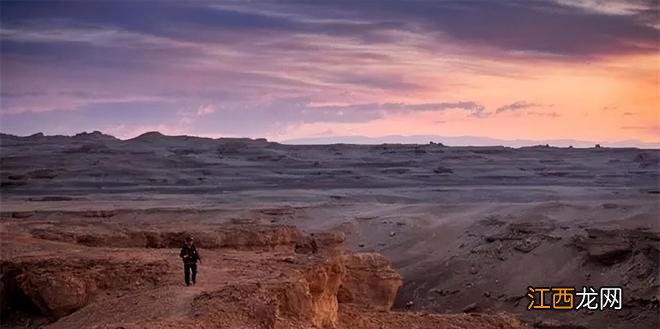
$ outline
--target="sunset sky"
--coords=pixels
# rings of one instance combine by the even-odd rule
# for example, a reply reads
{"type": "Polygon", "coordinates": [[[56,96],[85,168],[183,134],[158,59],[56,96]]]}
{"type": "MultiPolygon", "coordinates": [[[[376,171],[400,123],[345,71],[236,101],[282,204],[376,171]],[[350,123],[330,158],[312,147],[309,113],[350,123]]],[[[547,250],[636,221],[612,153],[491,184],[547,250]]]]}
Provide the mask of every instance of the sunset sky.
{"type": "Polygon", "coordinates": [[[605,142],[628,140],[660,143],[660,20],[657,0],[627,1],[570,0],[525,1],[219,1],[7,2],[1,2],[1,132],[22,135],[35,133],[66,134],[97,130],[125,139],[153,130],[172,135],[264,137],[279,141],[310,137],[411,135],[480,136],[502,139],[576,139],[605,142]]]}

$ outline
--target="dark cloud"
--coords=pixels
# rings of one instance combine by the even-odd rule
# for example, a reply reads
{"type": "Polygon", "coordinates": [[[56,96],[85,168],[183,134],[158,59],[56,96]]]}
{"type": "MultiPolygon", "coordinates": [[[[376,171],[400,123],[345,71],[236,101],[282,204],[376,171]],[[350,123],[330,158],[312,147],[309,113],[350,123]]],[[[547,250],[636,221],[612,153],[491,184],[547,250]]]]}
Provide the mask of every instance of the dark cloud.
{"type": "MultiPolygon", "coordinates": [[[[639,3],[635,10],[616,14],[567,5],[571,2],[537,1],[422,1],[407,1],[383,0],[379,1],[340,1],[324,2],[296,1],[265,5],[261,12],[284,12],[311,19],[331,19],[366,22],[389,22],[393,30],[403,30],[435,37],[437,41],[451,41],[469,48],[474,46],[483,52],[490,48],[504,50],[514,54],[524,54],[528,56],[557,55],[567,59],[581,59],[603,55],[640,52],[653,53],[658,47],[658,31],[653,26],[658,24],[658,2],[639,3]]],[[[353,35],[359,35],[366,31],[356,28],[351,28],[353,35]]],[[[625,5],[625,0],[610,2],[625,5]]],[[[427,44],[428,48],[433,49],[435,44],[427,44]]],[[[343,23],[347,28],[351,24],[343,23]]]]}
{"type": "MultiPolygon", "coordinates": [[[[477,47],[490,47],[511,51],[554,54],[569,57],[588,57],[614,53],[655,52],[658,46],[658,30],[651,25],[658,25],[657,1],[640,2],[631,10],[616,14],[567,5],[568,2],[542,1],[424,1],[368,0],[364,1],[288,1],[245,3],[168,2],[122,1],[40,1],[2,2],[2,14],[3,26],[9,28],[37,27],[47,29],[63,27],[84,28],[97,27],[117,29],[186,41],[234,44],[257,38],[297,34],[325,35],[352,38],[369,43],[385,43],[402,40],[388,31],[406,31],[439,38],[449,38],[460,44],[477,47]],[[246,40],[244,33],[250,33],[246,40]]],[[[625,6],[626,1],[617,1],[625,6]]]]}
{"type": "Polygon", "coordinates": [[[532,103],[524,101],[518,101],[510,104],[504,105],[496,109],[495,112],[497,114],[505,112],[517,112],[521,110],[532,108],[541,106],[538,104],[532,103]]]}

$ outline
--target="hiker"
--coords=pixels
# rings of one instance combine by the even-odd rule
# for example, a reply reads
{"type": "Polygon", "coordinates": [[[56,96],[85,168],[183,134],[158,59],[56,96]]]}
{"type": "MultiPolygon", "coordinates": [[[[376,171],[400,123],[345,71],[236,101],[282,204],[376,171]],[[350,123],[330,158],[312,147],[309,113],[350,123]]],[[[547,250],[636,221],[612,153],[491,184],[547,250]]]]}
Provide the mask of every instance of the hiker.
{"type": "Polygon", "coordinates": [[[180,257],[182,258],[184,265],[184,278],[186,286],[189,286],[191,281],[192,281],[193,286],[196,282],[197,266],[197,261],[201,262],[201,258],[198,253],[194,244],[192,236],[187,236],[185,242],[180,252],[180,257]]]}

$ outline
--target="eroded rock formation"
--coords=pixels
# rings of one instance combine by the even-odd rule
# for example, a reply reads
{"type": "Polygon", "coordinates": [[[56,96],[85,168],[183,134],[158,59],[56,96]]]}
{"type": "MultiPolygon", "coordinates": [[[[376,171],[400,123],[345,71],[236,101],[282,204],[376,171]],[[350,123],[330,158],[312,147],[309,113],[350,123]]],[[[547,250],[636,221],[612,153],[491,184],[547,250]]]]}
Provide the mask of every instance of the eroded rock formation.
{"type": "Polygon", "coordinates": [[[387,311],[392,307],[396,293],[402,284],[402,277],[389,266],[389,261],[379,254],[373,253],[350,253],[342,256],[343,262],[346,269],[346,273],[342,281],[338,296],[339,302],[357,304],[378,310],[387,311]]]}
{"type": "MultiPolygon", "coordinates": [[[[382,322],[384,312],[389,312],[402,281],[383,256],[373,253],[353,253],[341,247],[344,235],[333,233],[304,234],[292,227],[251,224],[193,225],[189,223],[170,223],[166,226],[121,225],[109,219],[102,224],[91,223],[87,220],[77,221],[67,215],[65,219],[40,220],[38,212],[28,219],[7,219],[3,221],[0,239],[2,248],[0,298],[3,308],[3,326],[10,328],[26,327],[69,328],[352,328],[400,328],[402,323],[419,324],[435,328],[442,324],[462,324],[470,328],[469,321],[445,318],[438,316],[391,313],[392,326],[382,322]],[[177,247],[186,234],[195,235],[203,261],[199,266],[199,279],[197,285],[189,287],[183,286],[177,247]],[[176,230],[177,225],[188,229],[176,230]]],[[[525,327],[514,318],[507,316],[483,315],[479,327],[525,327]]]]}

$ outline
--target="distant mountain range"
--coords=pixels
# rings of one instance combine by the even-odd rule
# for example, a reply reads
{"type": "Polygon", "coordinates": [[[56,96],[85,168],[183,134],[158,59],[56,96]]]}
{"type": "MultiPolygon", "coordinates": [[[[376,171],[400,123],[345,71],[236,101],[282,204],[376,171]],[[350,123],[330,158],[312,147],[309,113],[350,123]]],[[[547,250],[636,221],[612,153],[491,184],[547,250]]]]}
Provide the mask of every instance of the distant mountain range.
{"type": "Polygon", "coordinates": [[[538,145],[546,145],[562,147],[568,147],[570,146],[583,148],[588,147],[594,147],[597,143],[604,147],[623,147],[654,148],[660,148],[660,142],[644,142],[637,140],[628,140],[613,142],[606,142],[588,141],[569,139],[560,139],[538,140],[520,139],[510,140],[471,136],[455,136],[451,137],[434,135],[412,135],[408,136],[396,135],[389,135],[380,137],[352,136],[335,136],[293,139],[282,141],[282,143],[289,144],[332,144],[336,143],[355,144],[374,144],[393,143],[416,144],[426,144],[430,142],[441,143],[448,146],[501,146],[518,147],[538,145]]]}
{"type": "MultiPolygon", "coordinates": [[[[396,135],[390,135],[379,137],[353,136],[334,136],[292,139],[277,142],[285,144],[295,144],[299,145],[306,144],[318,145],[333,144],[416,144],[441,143],[447,146],[497,146],[520,147],[540,145],[546,145],[560,147],[571,147],[586,148],[593,147],[597,144],[603,147],[634,147],[648,149],[660,149],[660,142],[644,142],[637,140],[629,140],[613,142],[601,142],[566,139],[535,140],[521,139],[510,140],[471,136],[455,136],[451,137],[434,135],[412,135],[408,136],[396,135]]],[[[0,133],[1,138],[6,140],[19,139],[39,140],[43,138],[51,140],[105,141],[122,141],[112,136],[95,131],[91,133],[83,132],[73,136],[55,135],[49,136],[39,133],[23,137],[0,133]]],[[[213,138],[190,136],[167,136],[157,132],[148,132],[125,141],[135,142],[170,142],[179,141],[183,138],[188,141],[200,140],[198,141],[213,141],[213,138]]],[[[262,138],[253,139],[247,138],[220,138],[220,140],[253,140],[257,142],[267,142],[262,138]]]]}

